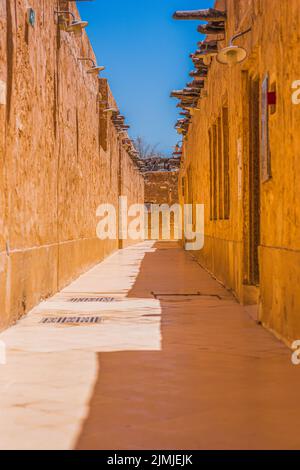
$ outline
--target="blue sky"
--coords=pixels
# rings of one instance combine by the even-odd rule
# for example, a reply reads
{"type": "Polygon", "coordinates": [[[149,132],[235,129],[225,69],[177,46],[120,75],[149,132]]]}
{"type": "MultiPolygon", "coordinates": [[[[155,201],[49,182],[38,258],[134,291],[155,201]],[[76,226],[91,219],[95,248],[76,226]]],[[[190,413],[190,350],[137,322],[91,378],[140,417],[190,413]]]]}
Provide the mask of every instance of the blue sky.
{"type": "Polygon", "coordinates": [[[78,3],[82,18],[90,22],[87,30],[99,64],[107,66],[102,76],[108,78],[113,93],[121,110],[131,127],[130,132],[131,137],[142,136],[150,144],[158,144],[161,151],[169,153],[179,138],[174,128],[175,123],[178,116],[177,101],[168,97],[171,90],[183,87],[189,79],[188,73],[194,67],[188,55],[196,49],[196,43],[202,38],[197,31],[198,21],[176,21],[171,18],[174,10],[183,10],[205,8],[214,5],[212,0],[95,0],[91,2],[78,3]]]}

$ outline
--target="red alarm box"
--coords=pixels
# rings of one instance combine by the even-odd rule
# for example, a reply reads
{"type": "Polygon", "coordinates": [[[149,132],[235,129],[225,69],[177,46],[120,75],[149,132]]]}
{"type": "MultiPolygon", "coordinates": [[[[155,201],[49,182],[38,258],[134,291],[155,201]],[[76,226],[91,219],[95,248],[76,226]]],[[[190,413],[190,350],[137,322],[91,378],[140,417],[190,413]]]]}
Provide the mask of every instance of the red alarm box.
{"type": "Polygon", "coordinates": [[[268,101],[268,105],[273,106],[271,105],[276,105],[277,97],[276,92],[274,91],[270,91],[272,92],[268,92],[268,99],[267,97],[268,101]]]}

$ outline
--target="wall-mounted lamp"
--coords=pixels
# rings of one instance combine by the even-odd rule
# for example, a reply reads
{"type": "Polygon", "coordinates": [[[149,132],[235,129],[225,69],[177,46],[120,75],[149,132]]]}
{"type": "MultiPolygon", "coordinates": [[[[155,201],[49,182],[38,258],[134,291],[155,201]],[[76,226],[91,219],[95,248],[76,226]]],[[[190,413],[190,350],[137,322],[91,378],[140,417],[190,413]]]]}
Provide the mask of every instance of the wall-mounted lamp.
{"type": "Polygon", "coordinates": [[[105,113],[118,114],[119,112],[120,111],[116,108],[107,108],[106,110],[105,108],[103,112],[105,113]]]}
{"type": "Polygon", "coordinates": [[[70,11],[55,11],[55,13],[63,18],[66,14],[72,16],[73,20],[72,21],[69,25],[65,25],[64,28],[65,31],[70,33],[73,32],[75,36],[80,36],[82,33],[83,29],[87,27],[89,22],[76,19],[75,15],[70,11]]]}
{"type": "Polygon", "coordinates": [[[92,67],[87,70],[87,73],[92,74],[97,74],[102,71],[106,69],[105,68],[104,66],[97,66],[93,59],[89,58],[84,58],[80,57],[76,60],[83,61],[88,61],[92,63],[92,67]]]}
{"type": "Polygon", "coordinates": [[[239,46],[235,46],[233,43],[236,39],[250,32],[252,28],[251,28],[237,34],[231,38],[229,46],[221,50],[217,55],[217,61],[222,64],[232,66],[242,62],[246,59],[247,55],[247,51],[243,48],[239,46]]]}

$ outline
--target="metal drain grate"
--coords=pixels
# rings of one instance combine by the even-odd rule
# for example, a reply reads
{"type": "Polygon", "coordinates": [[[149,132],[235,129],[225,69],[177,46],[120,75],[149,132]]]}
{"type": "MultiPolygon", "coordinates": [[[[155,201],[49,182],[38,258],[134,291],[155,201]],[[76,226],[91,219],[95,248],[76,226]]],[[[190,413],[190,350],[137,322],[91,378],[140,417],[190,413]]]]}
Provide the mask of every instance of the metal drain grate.
{"type": "Polygon", "coordinates": [[[76,316],[78,317],[46,317],[41,320],[40,323],[45,324],[97,324],[101,323],[103,319],[101,317],[97,316],[88,316],[80,317],[76,316]]]}
{"type": "Polygon", "coordinates": [[[73,303],[82,303],[95,302],[99,302],[106,303],[113,302],[115,299],[111,297],[74,297],[70,299],[66,299],[66,301],[69,301],[73,303]]]}
{"type": "Polygon", "coordinates": [[[151,294],[155,299],[159,299],[159,297],[173,297],[177,298],[198,297],[206,297],[215,298],[219,300],[222,300],[221,296],[217,294],[201,293],[202,292],[190,293],[159,293],[151,292],[151,294]]]}

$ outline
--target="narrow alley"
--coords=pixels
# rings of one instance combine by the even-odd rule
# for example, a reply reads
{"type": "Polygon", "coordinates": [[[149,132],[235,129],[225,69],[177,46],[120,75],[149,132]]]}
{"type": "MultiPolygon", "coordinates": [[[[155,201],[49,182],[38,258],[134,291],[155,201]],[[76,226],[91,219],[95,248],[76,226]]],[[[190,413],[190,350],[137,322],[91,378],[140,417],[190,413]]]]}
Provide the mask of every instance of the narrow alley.
{"type": "Polygon", "coordinates": [[[1,334],[0,339],[7,344],[8,362],[1,375],[0,434],[1,449],[50,449],[220,449],[299,448],[300,442],[298,427],[300,411],[297,405],[300,377],[297,369],[291,364],[291,351],[253,320],[247,311],[186,252],[175,242],[144,242],[115,253],[53,297],[37,306],[29,315],[1,334]],[[83,318],[95,320],[81,325],[83,318]]]}
{"type": "MultiPolygon", "coordinates": [[[[142,469],[203,464],[208,450],[300,450],[300,402],[300,175],[300,0],[127,0],[0,0],[0,450],[98,450],[95,466],[123,465],[142,469]],[[152,463],[153,455],[163,460],[152,463]]],[[[261,453],[249,452],[244,460],[254,466],[252,455],[261,463],[261,453]]],[[[70,453],[79,467],[82,453],[70,453]]]]}

